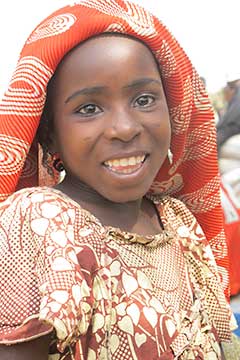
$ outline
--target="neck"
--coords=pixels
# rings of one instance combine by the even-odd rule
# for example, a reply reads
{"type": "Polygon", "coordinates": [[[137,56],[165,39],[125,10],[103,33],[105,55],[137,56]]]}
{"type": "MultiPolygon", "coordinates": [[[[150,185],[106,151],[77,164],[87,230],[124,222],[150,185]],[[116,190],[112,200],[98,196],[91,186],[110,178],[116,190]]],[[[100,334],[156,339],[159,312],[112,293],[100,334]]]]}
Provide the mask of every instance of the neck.
{"type": "Polygon", "coordinates": [[[124,203],[116,203],[103,197],[103,196],[87,185],[74,177],[69,175],[67,175],[62,183],[58,184],[56,187],[75,201],[83,208],[90,212],[100,220],[102,224],[106,225],[110,225],[114,227],[124,228],[128,230],[132,229],[137,222],[139,218],[142,207],[142,198],[132,201],[124,203]]]}

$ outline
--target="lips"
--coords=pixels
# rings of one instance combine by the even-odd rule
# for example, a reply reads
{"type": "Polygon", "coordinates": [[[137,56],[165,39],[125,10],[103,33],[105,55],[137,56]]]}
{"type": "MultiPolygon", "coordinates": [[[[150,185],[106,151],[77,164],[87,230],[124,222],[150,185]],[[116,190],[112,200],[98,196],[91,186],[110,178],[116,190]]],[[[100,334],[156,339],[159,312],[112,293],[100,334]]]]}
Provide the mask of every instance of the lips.
{"type": "Polygon", "coordinates": [[[147,155],[146,154],[144,155],[133,156],[118,158],[114,159],[110,159],[104,162],[104,166],[105,166],[110,170],[113,172],[120,174],[129,174],[133,173],[139,169],[140,169],[145,160],[147,155]]]}

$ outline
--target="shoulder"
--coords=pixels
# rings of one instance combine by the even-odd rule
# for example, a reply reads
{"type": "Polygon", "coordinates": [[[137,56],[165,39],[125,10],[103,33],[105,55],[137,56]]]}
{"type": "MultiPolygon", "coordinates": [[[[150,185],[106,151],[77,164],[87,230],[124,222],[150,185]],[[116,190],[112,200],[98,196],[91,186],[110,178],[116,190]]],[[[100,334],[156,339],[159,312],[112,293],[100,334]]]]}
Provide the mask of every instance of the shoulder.
{"type": "Polygon", "coordinates": [[[10,195],[6,200],[1,203],[0,204],[0,208],[3,209],[8,207],[12,204],[16,205],[16,204],[20,203],[25,206],[25,202],[28,204],[33,203],[33,204],[41,201],[41,202],[46,200],[50,198],[59,198],[60,200],[60,196],[51,188],[47,187],[28,187],[30,188],[25,188],[17,191],[10,195]]]}
{"type": "Polygon", "coordinates": [[[206,244],[206,238],[204,233],[200,225],[193,214],[185,204],[181,200],[168,196],[163,197],[158,197],[153,200],[157,207],[163,224],[165,229],[172,231],[176,234],[182,238],[187,239],[191,242],[197,240],[198,244],[206,244]]]}
{"type": "Polygon", "coordinates": [[[51,219],[53,219],[56,215],[62,211],[60,200],[53,196],[51,189],[49,188],[31,187],[33,188],[26,188],[18,191],[9,196],[5,201],[0,204],[0,216],[1,220],[0,224],[1,238],[1,243],[11,244],[12,247],[13,243],[15,247],[20,246],[17,244],[28,242],[30,238],[32,238],[34,234],[34,230],[36,230],[36,234],[42,235],[44,230],[51,219]]]}
{"type": "Polygon", "coordinates": [[[186,207],[185,203],[180,200],[173,197],[168,197],[164,200],[166,205],[166,207],[165,205],[166,211],[171,209],[171,211],[173,211],[175,213],[176,217],[181,218],[181,219],[184,223],[185,224],[189,226],[192,222],[196,222],[196,220],[194,216],[187,206],[186,207]]]}
{"type": "Polygon", "coordinates": [[[4,202],[0,203],[0,217],[6,212],[15,212],[23,214],[32,213],[39,212],[37,213],[42,213],[43,216],[49,218],[53,218],[59,214],[63,211],[69,210],[69,214],[71,213],[70,208],[77,208],[77,204],[71,203],[71,199],[66,196],[61,192],[49,187],[30,187],[17,191],[7,198],[4,202]]]}
{"type": "Polygon", "coordinates": [[[156,205],[160,213],[160,215],[172,222],[172,221],[183,222],[185,225],[190,226],[193,222],[197,222],[193,214],[192,213],[184,203],[180,200],[176,198],[168,196],[155,196],[155,194],[152,198],[153,201],[156,205]]]}
{"type": "Polygon", "coordinates": [[[0,211],[1,223],[0,227],[5,234],[9,234],[14,232],[14,229],[27,228],[29,232],[34,233],[38,235],[42,235],[43,229],[66,227],[75,223],[76,215],[78,212],[78,226],[82,226],[86,222],[84,211],[79,207],[66,197],[60,192],[48,187],[33,187],[31,188],[26,188],[16,192],[0,204],[0,211]]]}
{"type": "Polygon", "coordinates": [[[49,258],[54,252],[73,250],[81,261],[91,256],[95,260],[95,246],[98,250],[97,254],[100,255],[102,251],[101,230],[98,225],[93,222],[87,212],[62,193],[54,189],[46,187],[32,187],[18,191],[9,197],[5,202],[0,205],[0,215],[1,219],[0,226],[0,250],[4,248],[4,252],[11,252],[17,254],[21,251],[35,253],[41,251],[46,251],[45,257],[49,258]],[[30,247],[33,250],[29,251],[30,247]]]}

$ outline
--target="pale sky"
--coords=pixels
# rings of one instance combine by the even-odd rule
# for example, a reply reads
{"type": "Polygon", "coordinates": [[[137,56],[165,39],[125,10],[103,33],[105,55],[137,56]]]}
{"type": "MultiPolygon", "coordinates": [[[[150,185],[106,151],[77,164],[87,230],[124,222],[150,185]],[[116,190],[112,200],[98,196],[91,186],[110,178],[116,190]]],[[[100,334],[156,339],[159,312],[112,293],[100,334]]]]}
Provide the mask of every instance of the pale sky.
{"type": "MultiPolygon", "coordinates": [[[[164,22],[180,43],[196,68],[200,75],[206,78],[208,91],[213,93],[223,87],[227,79],[236,76],[240,73],[240,0],[146,0],[133,0],[144,6],[150,10],[164,22]]],[[[0,68],[0,96],[5,91],[17,61],[19,53],[27,37],[36,25],[54,10],[72,1],[68,0],[43,0],[39,1],[29,0],[9,0],[0,2],[0,23],[1,45],[0,68]]]]}

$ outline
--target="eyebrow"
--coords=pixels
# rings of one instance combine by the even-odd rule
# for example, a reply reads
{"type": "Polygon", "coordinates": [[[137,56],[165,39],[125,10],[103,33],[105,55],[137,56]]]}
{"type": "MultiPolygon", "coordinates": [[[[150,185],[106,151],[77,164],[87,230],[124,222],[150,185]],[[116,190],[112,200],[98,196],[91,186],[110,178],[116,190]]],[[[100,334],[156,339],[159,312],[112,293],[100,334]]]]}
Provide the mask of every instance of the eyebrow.
{"type": "Polygon", "coordinates": [[[129,84],[124,87],[126,89],[130,88],[139,87],[144,85],[148,85],[152,83],[154,83],[160,86],[162,86],[162,84],[160,80],[149,78],[143,78],[136,80],[129,84]]]}
{"type": "Polygon", "coordinates": [[[80,95],[89,95],[98,94],[100,93],[108,87],[100,86],[95,86],[93,87],[89,87],[78,90],[69,96],[65,101],[66,104],[74,98],[80,95]]]}
{"type": "MultiPolygon", "coordinates": [[[[91,95],[96,94],[94,95],[101,93],[102,91],[107,89],[107,87],[103,86],[95,86],[93,87],[88,87],[78,90],[69,96],[65,101],[65,103],[67,103],[76,97],[80,95],[91,95]]],[[[162,86],[161,81],[159,80],[154,79],[150,78],[143,78],[134,81],[124,87],[124,89],[139,87],[153,83],[158,84],[156,85],[162,86]]]]}

